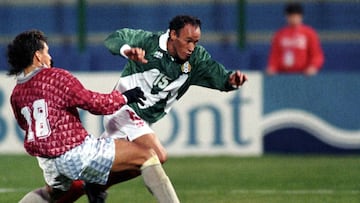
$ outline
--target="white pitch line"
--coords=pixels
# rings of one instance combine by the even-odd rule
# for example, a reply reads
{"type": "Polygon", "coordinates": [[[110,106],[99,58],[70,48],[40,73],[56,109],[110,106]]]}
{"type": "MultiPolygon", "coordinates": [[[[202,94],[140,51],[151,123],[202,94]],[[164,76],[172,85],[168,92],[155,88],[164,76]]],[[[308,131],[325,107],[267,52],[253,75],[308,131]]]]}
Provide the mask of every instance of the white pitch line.
{"type": "Polygon", "coordinates": [[[268,195],[275,194],[282,194],[301,195],[306,195],[313,194],[322,195],[326,195],[343,194],[356,195],[360,194],[360,190],[340,190],[326,189],[306,190],[258,190],[254,189],[256,190],[232,190],[231,193],[240,194],[270,194],[268,195]]]}
{"type": "Polygon", "coordinates": [[[17,190],[10,188],[0,188],[0,193],[7,193],[14,192],[17,190]]]}
{"type": "Polygon", "coordinates": [[[21,192],[28,191],[29,189],[29,191],[32,189],[18,188],[0,188],[0,193],[8,193],[17,192],[21,192]]]}
{"type": "MultiPolygon", "coordinates": [[[[360,190],[344,190],[324,189],[304,190],[276,190],[268,189],[270,190],[262,189],[248,189],[250,190],[244,189],[238,189],[236,190],[230,190],[229,192],[233,194],[249,194],[270,195],[312,195],[310,194],[317,195],[330,195],[341,194],[354,195],[358,195],[360,194],[360,190]]],[[[188,190],[184,189],[186,190],[180,190],[182,191],[189,194],[195,193],[198,194],[210,194],[214,192],[214,190],[213,189],[207,190],[188,190]]]]}

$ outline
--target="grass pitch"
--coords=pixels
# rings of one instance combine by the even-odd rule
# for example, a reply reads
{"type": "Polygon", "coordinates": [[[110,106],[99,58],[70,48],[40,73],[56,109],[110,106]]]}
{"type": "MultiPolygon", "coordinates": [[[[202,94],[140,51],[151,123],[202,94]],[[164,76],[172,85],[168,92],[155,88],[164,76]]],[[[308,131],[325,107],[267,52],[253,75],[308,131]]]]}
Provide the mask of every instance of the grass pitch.
{"type": "MultiPolygon", "coordinates": [[[[164,167],[173,183],[181,201],[187,203],[297,203],[317,203],[321,202],[328,203],[356,203],[360,202],[360,164],[358,156],[265,156],[261,157],[189,157],[179,158],[171,157],[164,167]]],[[[0,155],[0,202],[16,202],[29,191],[44,184],[41,171],[37,165],[36,159],[26,155],[0,155]]],[[[140,177],[133,180],[114,186],[109,191],[108,202],[149,203],[156,203],[154,199],[145,188],[140,177]]],[[[78,202],[84,203],[88,201],[83,196],[78,202]]]]}

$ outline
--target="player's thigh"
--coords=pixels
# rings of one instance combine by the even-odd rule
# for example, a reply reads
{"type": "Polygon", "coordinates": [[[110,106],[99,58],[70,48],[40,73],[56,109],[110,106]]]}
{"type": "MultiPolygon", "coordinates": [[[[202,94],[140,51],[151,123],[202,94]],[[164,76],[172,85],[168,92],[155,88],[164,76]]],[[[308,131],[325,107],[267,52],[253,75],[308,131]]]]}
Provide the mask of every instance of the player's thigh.
{"type": "Polygon", "coordinates": [[[104,123],[105,133],[101,136],[111,137],[117,139],[128,139],[130,142],[145,134],[154,133],[154,131],[150,128],[149,124],[136,114],[136,112],[130,107],[126,105],[112,115],[104,116],[104,123]]]}
{"type": "Polygon", "coordinates": [[[167,159],[167,154],[166,150],[161,143],[157,136],[153,133],[148,133],[150,134],[145,134],[133,140],[133,142],[146,147],[154,150],[158,156],[161,163],[164,163],[167,159]]]}
{"type": "Polygon", "coordinates": [[[140,166],[147,160],[152,156],[156,154],[155,153],[154,150],[126,140],[124,139],[115,139],[115,156],[111,171],[116,172],[127,170],[135,169],[139,169],[140,166]]]}

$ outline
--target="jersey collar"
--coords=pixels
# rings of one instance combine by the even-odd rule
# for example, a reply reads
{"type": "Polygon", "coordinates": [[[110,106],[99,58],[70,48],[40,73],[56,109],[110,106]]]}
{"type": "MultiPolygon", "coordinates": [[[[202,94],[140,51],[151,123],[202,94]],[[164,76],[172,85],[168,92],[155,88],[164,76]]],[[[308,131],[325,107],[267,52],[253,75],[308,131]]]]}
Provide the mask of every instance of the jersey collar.
{"type": "Polygon", "coordinates": [[[39,67],[35,69],[31,72],[26,75],[23,73],[17,76],[17,83],[19,83],[19,84],[27,82],[29,80],[35,75],[42,70],[42,67],[39,67]]]}
{"type": "Polygon", "coordinates": [[[167,51],[167,43],[169,36],[170,29],[169,31],[169,28],[166,32],[159,37],[159,46],[162,50],[167,51]]]}

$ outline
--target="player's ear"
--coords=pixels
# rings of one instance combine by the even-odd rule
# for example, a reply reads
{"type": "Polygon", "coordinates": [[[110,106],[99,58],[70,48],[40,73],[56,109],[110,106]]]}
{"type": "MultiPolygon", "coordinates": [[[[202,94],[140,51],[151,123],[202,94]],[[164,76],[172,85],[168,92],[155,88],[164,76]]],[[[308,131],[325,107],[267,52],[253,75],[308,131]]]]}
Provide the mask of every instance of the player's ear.
{"type": "Polygon", "coordinates": [[[34,55],[34,59],[38,59],[36,60],[41,61],[41,54],[39,50],[37,51],[36,51],[34,55]]]}
{"type": "Polygon", "coordinates": [[[177,38],[177,34],[175,30],[170,30],[170,36],[169,36],[171,40],[175,40],[177,38]]]}

